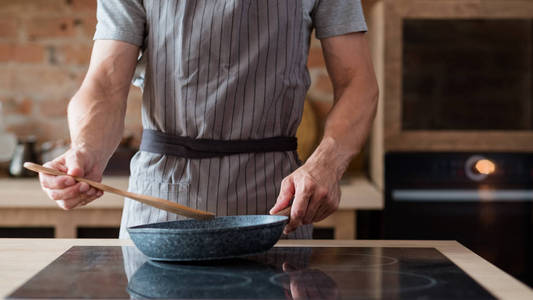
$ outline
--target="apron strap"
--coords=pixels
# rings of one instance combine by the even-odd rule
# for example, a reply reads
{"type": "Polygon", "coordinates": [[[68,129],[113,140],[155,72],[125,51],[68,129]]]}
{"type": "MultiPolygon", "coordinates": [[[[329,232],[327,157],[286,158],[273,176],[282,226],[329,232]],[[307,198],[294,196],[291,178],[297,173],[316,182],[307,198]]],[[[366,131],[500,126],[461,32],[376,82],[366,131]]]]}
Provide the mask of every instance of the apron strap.
{"type": "Polygon", "coordinates": [[[295,151],[297,148],[297,137],[274,137],[261,139],[247,140],[225,140],[197,139],[186,137],[176,136],[158,131],[144,128],[140,148],[141,151],[176,156],[193,159],[217,157],[245,153],[283,152],[290,151],[295,151]]]}

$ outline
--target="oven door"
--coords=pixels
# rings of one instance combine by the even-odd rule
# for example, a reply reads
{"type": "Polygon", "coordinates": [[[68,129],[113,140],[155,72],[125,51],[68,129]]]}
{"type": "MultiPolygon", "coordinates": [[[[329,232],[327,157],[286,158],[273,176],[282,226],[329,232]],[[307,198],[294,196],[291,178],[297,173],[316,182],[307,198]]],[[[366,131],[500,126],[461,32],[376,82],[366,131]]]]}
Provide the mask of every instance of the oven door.
{"type": "Polygon", "coordinates": [[[447,153],[393,153],[386,156],[386,199],[383,222],[383,237],[389,239],[456,240],[476,253],[529,285],[533,287],[533,262],[532,258],[533,248],[533,205],[533,180],[530,165],[532,156],[521,154],[499,154],[447,153]],[[466,166],[471,157],[487,157],[496,163],[497,173],[479,180],[470,178],[466,166]]]}

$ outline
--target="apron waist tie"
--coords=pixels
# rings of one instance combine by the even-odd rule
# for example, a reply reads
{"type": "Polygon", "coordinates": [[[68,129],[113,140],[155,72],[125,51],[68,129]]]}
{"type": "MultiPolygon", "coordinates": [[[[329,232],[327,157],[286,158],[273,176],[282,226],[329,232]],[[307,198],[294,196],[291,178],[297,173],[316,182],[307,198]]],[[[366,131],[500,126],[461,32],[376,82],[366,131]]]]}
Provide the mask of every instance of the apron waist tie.
{"type": "Polygon", "coordinates": [[[148,152],[175,156],[193,159],[217,157],[245,153],[283,152],[288,151],[295,151],[297,148],[297,137],[274,137],[261,139],[245,140],[225,140],[199,139],[177,136],[150,129],[144,129],[141,141],[140,150],[148,152]]]}

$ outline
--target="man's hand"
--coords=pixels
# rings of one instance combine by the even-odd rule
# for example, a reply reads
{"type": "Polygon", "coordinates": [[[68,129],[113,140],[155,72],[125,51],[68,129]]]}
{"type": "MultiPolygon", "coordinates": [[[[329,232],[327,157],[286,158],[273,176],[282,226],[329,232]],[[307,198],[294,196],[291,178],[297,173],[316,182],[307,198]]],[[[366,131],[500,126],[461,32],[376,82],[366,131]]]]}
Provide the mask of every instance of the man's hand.
{"type": "Polygon", "coordinates": [[[270,212],[273,214],[288,206],[293,199],[290,217],[290,221],[283,231],[287,234],[303,224],[309,224],[321,221],[338,209],[340,198],[340,191],[339,182],[334,174],[326,167],[313,162],[309,162],[300,167],[282,181],[280,194],[275,205],[270,212]]]}
{"type": "Polygon", "coordinates": [[[292,204],[289,222],[285,228],[283,233],[287,234],[303,224],[309,224],[323,220],[337,209],[340,201],[340,191],[339,182],[346,167],[342,159],[342,151],[339,150],[335,142],[329,138],[324,138],[321,143],[304,165],[297,169],[282,181],[280,192],[275,205],[270,211],[272,215],[292,204]]]}
{"type": "Polygon", "coordinates": [[[340,189],[336,174],[328,167],[314,161],[309,161],[296,170],[282,181],[280,193],[275,204],[269,213],[274,214],[291,204],[292,200],[292,206],[290,216],[290,221],[283,231],[287,234],[303,224],[309,224],[323,220],[338,208],[340,197],[340,189]]]}
{"type": "Polygon", "coordinates": [[[57,202],[58,206],[66,210],[69,210],[88,203],[103,195],[103,192],[91,187],[85,183],[76,182],[72,177],[73,176],[87,178],[99,182],[102,178],[102,174],[105,166],[97,161],[96,157],[88,151],[83,149],[73,149],[68,150],[68,151],[54,160],[43,165],[64,172],[71,176],[58,176],[48,175],[40,173],[39,176],[42,189],[46,192],[49,197],[57,202]]]}

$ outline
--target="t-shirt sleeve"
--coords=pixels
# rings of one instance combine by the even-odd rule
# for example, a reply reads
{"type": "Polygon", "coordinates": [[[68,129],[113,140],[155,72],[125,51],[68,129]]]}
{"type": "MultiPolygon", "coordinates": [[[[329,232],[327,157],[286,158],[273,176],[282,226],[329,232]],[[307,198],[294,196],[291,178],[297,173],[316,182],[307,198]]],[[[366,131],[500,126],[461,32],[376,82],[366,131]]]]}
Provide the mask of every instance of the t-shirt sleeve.
{"type": "Polygon", "coordinates": [[[367,28],[360,0],[317,0],[316,4],[313,10],[312,15],[314,26],[316,30],[316,37],[320,39],[355,32],[366,32],[367,28]]]}
{"type": "Polygon", "coordinates": [[[97,0],[97,20],[96,31],[94,36],[94,40],[119,40],[142,47],[144,39],[145,33],[146,14],[141,0],[97,0]]]}

